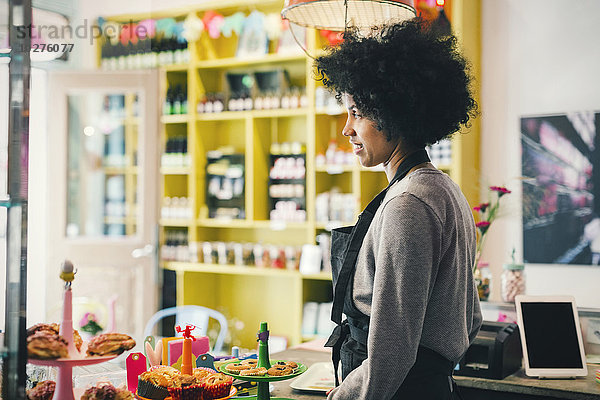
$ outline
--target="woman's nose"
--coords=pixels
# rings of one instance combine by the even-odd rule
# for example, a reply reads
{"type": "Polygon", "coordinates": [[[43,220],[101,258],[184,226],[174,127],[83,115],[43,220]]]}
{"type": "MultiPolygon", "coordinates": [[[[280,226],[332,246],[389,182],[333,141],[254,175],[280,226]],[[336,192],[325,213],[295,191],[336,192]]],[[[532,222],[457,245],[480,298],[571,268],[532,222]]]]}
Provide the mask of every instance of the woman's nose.
{"type": "Polygon", "coordinates": [[[342,130],[342,135],[345,136],[352,136],[356,134],[356,133],[350,124],[346,123],[343,129],[342,130]]]}

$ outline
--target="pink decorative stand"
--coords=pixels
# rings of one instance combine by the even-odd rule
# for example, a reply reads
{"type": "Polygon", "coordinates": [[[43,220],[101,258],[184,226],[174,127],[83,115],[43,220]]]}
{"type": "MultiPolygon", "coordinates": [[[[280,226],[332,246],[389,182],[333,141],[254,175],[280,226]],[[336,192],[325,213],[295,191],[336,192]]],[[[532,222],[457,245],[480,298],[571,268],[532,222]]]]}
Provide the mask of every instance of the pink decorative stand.
{"type": "Polygon", "coordinates": [[[65,286],[62,321],[60,325],[60,334],[68,343],[68,348],[69,358],[63,358],[46,360],[40,359],[29,359],[28,362],[35,365],[58,367],[56,386],[53,399],[60,400],[75,400],[72,383],[72,371],[73,367],[91,365],[105,362],[116,357],[116,355],[102,356],[86,356],[86,342],[82,346],[80,353],[75,346],[73,336],[72,313],[72,298],[71,283],[69,280],[65,286]]]}

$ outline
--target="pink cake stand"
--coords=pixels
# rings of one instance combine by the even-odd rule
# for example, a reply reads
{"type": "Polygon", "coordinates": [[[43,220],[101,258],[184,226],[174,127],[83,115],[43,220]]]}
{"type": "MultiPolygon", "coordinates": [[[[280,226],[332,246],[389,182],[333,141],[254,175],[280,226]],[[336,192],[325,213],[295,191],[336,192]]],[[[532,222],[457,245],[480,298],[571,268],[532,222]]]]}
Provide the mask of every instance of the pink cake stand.
{"type": "Polygon", "coordinates": [[[29,359],[28,362],[35,365],[58,367],[56,386],[53,399],[62,400],[75,400],[72,383],[72,371],[73,367],[91,365],[105,362],[116,357],[116,355],[102,356],[92,356],[86,357],[85,346],[82,346],[82,351],[81,353],[76,349],[73,338],[72,311],[72,292],[69,282],[65,288],[62,321],[60,325],[60,334],[68,343],[68,348],[69,358],[63,358],[47,360],[39,359],[29,359]]]}

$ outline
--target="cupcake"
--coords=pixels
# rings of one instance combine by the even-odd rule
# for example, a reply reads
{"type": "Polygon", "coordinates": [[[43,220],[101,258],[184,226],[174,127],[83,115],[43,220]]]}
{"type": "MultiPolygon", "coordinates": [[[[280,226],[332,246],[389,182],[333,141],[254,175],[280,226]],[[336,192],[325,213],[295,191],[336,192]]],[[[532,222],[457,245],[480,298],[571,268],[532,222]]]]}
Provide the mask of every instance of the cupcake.
{"type": "Polygon", "coordinates": [[[231,387],[233,383],[233,377],[219,373],[211,375],[204,379],[204,395],[203,400],[210,400],[223,398],[228,396],[231,390],[231,387]]]}
{"type": "Polygon", "coordinates": [[[193,375],[199,382],[210,375],[215,374],[213,373],[217,372],[211,369],[202,367],[198,367],[193,369],[193,375]]]}
{"type": "Polygon", "coordinates": [[[168,392],[173,400],[203,400],[203,385],[202,381],[199,381],[195,376],[191,375],[183,375],[183,374],[174,379],[172,387],[168,387],[168,392]]]}
{"type": "Polygon", "coordinates": [[[147,371],[138,376],[138,382],[137,395],[152,400],[162,400],[167,397],[168,397],[169,393],[167,388],[173,385],[174,379],[180,375],[179,371],[172,367],[166,366],[162,366],[162,367],[147,371]]]}

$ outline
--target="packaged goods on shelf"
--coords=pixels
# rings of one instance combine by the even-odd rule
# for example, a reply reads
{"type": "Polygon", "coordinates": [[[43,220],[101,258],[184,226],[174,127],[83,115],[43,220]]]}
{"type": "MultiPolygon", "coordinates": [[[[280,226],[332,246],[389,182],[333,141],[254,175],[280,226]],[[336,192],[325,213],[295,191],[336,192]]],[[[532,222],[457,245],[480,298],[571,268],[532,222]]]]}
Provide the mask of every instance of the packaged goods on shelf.
{"type": "Polygon", "coordinates": [[[187,85],[178,84],[168,88],[165,99],[163,105],[163,115],[169,115],[188,114],[187,85]]]}
{"type": "Polygon", "coordinates": [[[333,167],[338,166],[350,166],[356,164],[356,159],[352,151],[339,147],[335,140],[330,140],[326,150],[316,155],[315,162],[317,167],[321,167],[328,166],[332,173],[337,173],[333,167]]]}
{"type": "Polygon", "coordinates": [[[331,235],[327,233],[322,233],[317,235],[316,239],[318,244],[321,249],[322,259],[322,271],[327,272],[331,272],[331,260],[330,256],[331,252],[331,235]]]}
{"type": "Polygon", "coordinates": [[[161,167],[186,167],[190,166],[190,158],[188,152],[188,146],[187,137],[183,136],[179,137],[174,137],[166,139],[165,152],[161,157],[161,167]]]}
{"type": "Polygon", "coordinates": [[[225,153],[222,151],[209,151],[207,155],[206,174],[207,178],[206,195],[206,204],[208,208],[208,218],[245,219],[245,201],[244,194],[245,190],[244,173],[245,169],[244,164],[244,154],[230,153],[225,153]]]}
{"type": "Polygon", "coordinates": [[[303,336],[309,339],[313,336],[326,337],[330,335],[335,325],[330,319],[333,303],[329,302],[328,303],[306,302],[303,308],[302,331],[303,336]]]}
{"type": "Polygon", "coordinates": [[[223,93],[207,93],[206,95],[202,96],[197,104],[196,112],[200,114],[205,113],[219,113],[225,110],[224,102],[225,94],[223,93]]]}
{"type": "Polygon", "coordinates": [[[164,19],[160,20],[148,19],[120,24],[100,18],[98,24],[102,33],[100,55],[100,65],[103,70],[145,69],[171,65],[184,65],[190,62],[190,54],[187,41],[183,34],[183,21],[177,22],[171,19],[164,19]]]}
{"type": "MultiPolygon", "coordinates": [[[[289,73],[284,69],[278,68],[273,70],[248,72],[228,72],[226,75],[228,86],[223,98],[227,98],[226,107],[227,111],[243,111],[277,109],[292,109],[309,106],[305,88],[295,87],[290,85],[289,73]]],[[[211,112],[206,110],[206,106],[203,106],[203,112],[211,112]]]]}
{"type": "Polygon", "coordinates": [[[193,218],[193,214],[191,206],[192,202],[190,198],[184,197],[168,197],[168,196],[163,199],[163,204],[161,210],[161,218],[166,219],[179,219],[188,220],[193,218]]]}
{"type": "Polygon", "coordinates": [[[345,111],[336,98],[335,95],[322,86],[315,87],[315,107],[319,110],[324,110],[325,113],[332,115],[338,115],[344,113],[345,111]]]}
{"type": "Polygon", "coordinates": [[[447,139],[443,139],[436,143],[426,148],[432,163],[434,165],[437,167],[446,167],[450,165],[452,160],[452,149],[451,140],[447,139]]]}
{"type": "Polygon", "coordinates": [[[267,244],[257,243],[223,242],[202,242],[200,243],[190,243],[189,261],[197,262],[207,264],[217,264],[225,266],[238,266],[268,268],[294,270],[298,270],[301,254],[301,246],[267,244]]]}
{"type": "Polygon", "coordinates": [[[346,222],[353,221],[358,204],[358,202],[354,194],[350,193],[340,193],[339,189],[335,188],[330,191],[321,193],[317,195],[315,200],[316,214],[316,221],[323,223],[335,221],[336,222],[346,222]]]}
{"type": "Polygon", "coordinates": [[[298,142],[287,143],[273,143],[270,148],[271,167],[269,173],[269,197],[270,209],[269,214],[270,220],[281,221],[293,221],[300,222],[306,220],[306,172],[305,161],[306,157],[304,145],[298,142]]]}
{"type": "Polygon", "coordinates": [[[164,231],[164,240],[160,250],[160,258],[164,261],[177,261],[186,262],[190,261],[190,249],[188,243],[188,234],[187,229],[170,229],[164,231]]]}

